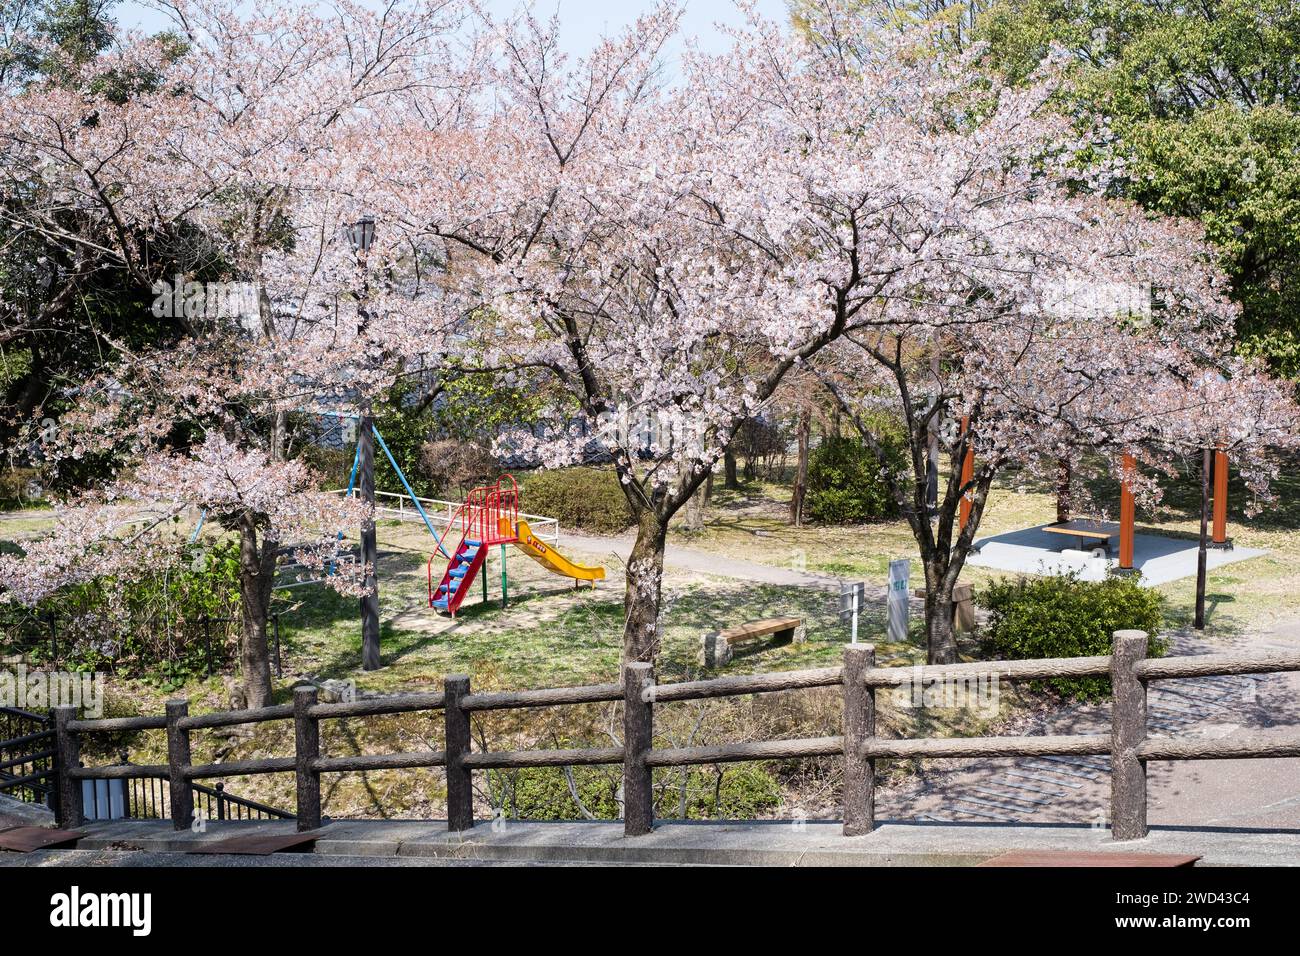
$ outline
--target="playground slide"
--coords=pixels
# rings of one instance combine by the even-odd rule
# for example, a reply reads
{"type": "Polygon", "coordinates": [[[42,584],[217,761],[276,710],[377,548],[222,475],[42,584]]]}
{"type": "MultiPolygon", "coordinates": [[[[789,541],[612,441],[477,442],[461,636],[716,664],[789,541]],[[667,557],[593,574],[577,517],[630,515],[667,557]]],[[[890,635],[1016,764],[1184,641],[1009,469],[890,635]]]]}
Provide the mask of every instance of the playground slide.
{"type": "MultiPolygon", "coordinates": [[[[526,521],[517,519],[517,537],[513,544],[548,570],[558,575],[577,580],[595,581],[605,579],[605,569],[601,567],[588,567],[572,563],[534,535],[526,521]]],[[[503,535],[509,519],[501,518],[503,535]]]]}

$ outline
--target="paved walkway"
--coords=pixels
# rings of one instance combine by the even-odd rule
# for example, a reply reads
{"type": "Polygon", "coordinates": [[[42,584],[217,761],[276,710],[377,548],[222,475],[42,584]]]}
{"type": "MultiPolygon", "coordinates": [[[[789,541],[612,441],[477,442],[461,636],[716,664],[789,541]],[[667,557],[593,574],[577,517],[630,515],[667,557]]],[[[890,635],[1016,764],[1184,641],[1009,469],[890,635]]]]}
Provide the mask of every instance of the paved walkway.
{"type": "MultiPolygon", "coordinates": [[[[837,592],[846,580],[827,574],[813,573],[706,552],[675,544],[670,541],[665,550],[665,566],[670,568],[763,584],[808,587],[837,592]]],[[[626,564],[630,556],[635,539],[633,535],[604,536],[564,531],[559,548],[570,546],[592,554],[613,554],[626,564]]],[[[877,589],[882,600],[886,591],[883,586],[877,589]]]]}
{"type": "MultiPolygon", "coordinates": [[[[975,865],[1007,851],[1025,849],[1109,853],[1173,853],[1202,856],[1202,865],[1300,865],[1300,831],[1271,832],[1224,829],[1159,829],[1143,840],[1115,844],[1104,830],[1075,826],[924,826],[884,823],[871,835],[845,838],[838,823],[662,823],[647,837],[624,838],[621,823],[556,823],[510,822],[500,827],[482,823],[463,835],[449,833],[439,821],[338,821],[323,828],[312,855],[279,865],[329,864],[343,857],[348,863],[410,861],[430,863],[469,862],[508,864],[611,864],[828,866],[975,865]]],[[[174,832],[169,823],[139,821],[89,825],[78,850],[0,855],[0,865],[42,865],[94,861],[99,865],[139,865],[143,856],[157,862],[222,865],[271,862],[266,857],[184,857],[186,847],[256,830],[269,833],[292,832],[292,822],[209,824],[208,833],[174,832]]]]}

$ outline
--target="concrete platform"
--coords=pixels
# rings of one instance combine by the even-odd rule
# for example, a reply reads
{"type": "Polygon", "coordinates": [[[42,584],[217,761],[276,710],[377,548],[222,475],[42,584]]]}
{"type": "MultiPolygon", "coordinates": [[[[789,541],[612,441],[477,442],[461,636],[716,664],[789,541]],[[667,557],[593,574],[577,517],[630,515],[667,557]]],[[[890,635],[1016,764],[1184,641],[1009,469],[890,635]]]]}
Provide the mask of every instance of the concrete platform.
{"type": "MultiPolygon", "coordinates": [[[[321,828],[314,852],[300,857],[426,861],[433,866],[454,861],[508,864],[577,864],[831,866],[972,866],[1013,850],[1049,850],[1130,853],[1171,853],[1199,855],[1202,865],[1300,865],[1300,831],[1176,827],[1155,829],[1146,840],[1114,843],[1106,830],[1083,826],[883,824],[869,836],[845,838],[839,822],[664,822],[647,836],[627,839],[618,822],[486,822],[463,834],[450,834],[442,821],[336,821],[321,828]]],[[[204,857],[184,853],[187,848],[245,833],[291,833],[295,824],[287,821],[210,823],[206,833],[175,832],[166,820],[86,824],[87,835],[74,853],[95,852],[101,863],[117,852],[124,866],[143,853],[189,865],[204,857]]],[[[0,865],[23,865],[24,855],[4,854],[0,865]]],[[[26,862],[38,864],[30,853],[26,862]]]]}
{"type": "MultiPolygon", "coordinates": [[[[972,554],[966,564],[1023,574],[1054,575],[1075,572],[1082,580],[1095,581],[1103,580],[1109,571],[1119,565],[1113,549],[1110,557],[1093,557],[1091,552],[1082,550],[1067,536],[1042,530],[1046,524],[1008,533],[977,539],[978,554],[972,554]]],[[[1134,566],[1141,574],[1141,584],[1155,586],[1196,575],[1198,547],[1195,540],[1140,533],[1134,535],[1134,566]]],[[[1267,554],[1263,549],[1236,547],[1231,550],[1210,549],[1207,556],[1207,568],[1212,571],[1223,566],[1267,554]]]]}

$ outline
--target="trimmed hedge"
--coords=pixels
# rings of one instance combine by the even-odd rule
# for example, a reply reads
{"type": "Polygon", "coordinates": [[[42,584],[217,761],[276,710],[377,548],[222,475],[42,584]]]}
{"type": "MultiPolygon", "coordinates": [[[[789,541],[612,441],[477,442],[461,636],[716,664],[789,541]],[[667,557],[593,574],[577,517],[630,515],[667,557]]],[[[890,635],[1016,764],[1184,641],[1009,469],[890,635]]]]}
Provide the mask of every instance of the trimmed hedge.
{"type": "MultiPolygon", "coordinates": [[[[991,659],[1029,659],[1105,655],[1111,653],[1113,631],[1128,629],[1143,630],[1149,634],[1148,654],[1154,657],[1164,655],[1168,642],[1158,637],[1163,621],[1163,596],[1155,590],[1142,587],[1133,578],[1113,576],[1099,582],[1082,581],[1073,575],[997,581],[976,595],[976,602],[990,611],[990,620],[984,630],[985,651],[991,659]]],[[[1109,678],[1052,679],[1043,683],[1063,696],[1083,700],[1100,700],[1110,696],[1109,678]]]]}
{"type": "Polygon", "coordinates": [[[621,532],[633,523],[633,516],[615,471],[589,467],[577,467],[535,473],[522,482],[521,511],[558,518],[562,526],[600,533],[621,532]]]}
{"type": "MultiPolygon", "coordinates": [[[[854,438],[828,435],[813,452],[809,462],[807,497],[804,510],[810,520],[821,523],[840,524],[892,518],[898,516],[898,507],[883,478],[875,455],[865,444],[854,438]]],[[[889,428],[881,428],[880,437],[894,466],[899,470],[904,467],[902,434],[889,428]]]]}

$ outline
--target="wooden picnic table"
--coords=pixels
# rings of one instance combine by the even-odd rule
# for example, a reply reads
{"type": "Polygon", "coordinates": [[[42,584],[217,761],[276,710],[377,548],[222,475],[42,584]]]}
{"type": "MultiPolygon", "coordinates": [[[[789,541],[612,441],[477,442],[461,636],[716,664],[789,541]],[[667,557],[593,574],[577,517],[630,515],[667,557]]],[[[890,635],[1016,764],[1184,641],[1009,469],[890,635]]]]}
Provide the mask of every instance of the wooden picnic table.
{"type": "Polygon", "coordinates": [[[1099,542],[1100,546],[1110,550],[1111,540],[1120,534],[1120,527],[1119,523],[1084,518],[1050,524],[1042,527],[1042,531],[1074,537],[1082,544],[1090,540],[1099,542]]]}

